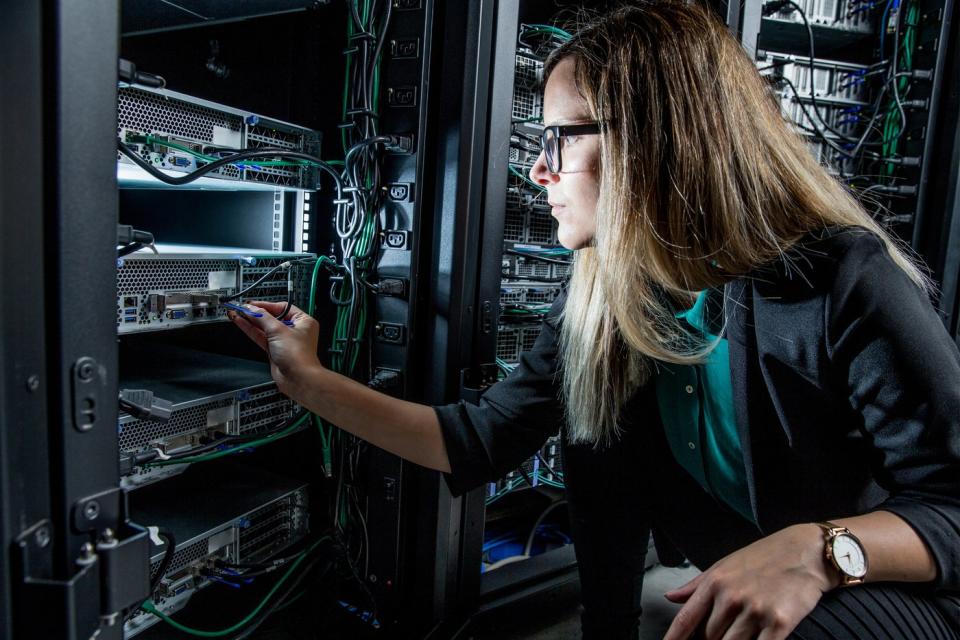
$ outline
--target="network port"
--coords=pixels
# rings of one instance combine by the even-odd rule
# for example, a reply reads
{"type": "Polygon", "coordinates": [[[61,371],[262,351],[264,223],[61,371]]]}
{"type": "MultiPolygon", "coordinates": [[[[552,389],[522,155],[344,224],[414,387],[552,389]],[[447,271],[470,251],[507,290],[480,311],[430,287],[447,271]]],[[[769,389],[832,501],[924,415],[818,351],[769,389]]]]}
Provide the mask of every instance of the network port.
{"type": "Polygon", "coordinates": [[[138,298],[135,296],[125,296],[123,299],[123,307],[136,307],[138,304],[138,298]]]}

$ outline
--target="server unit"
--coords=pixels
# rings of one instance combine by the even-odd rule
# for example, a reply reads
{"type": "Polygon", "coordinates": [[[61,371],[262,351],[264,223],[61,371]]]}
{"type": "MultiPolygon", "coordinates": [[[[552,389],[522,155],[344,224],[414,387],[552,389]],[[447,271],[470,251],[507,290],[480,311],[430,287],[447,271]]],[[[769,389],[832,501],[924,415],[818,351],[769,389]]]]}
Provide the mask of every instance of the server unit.
{"type": "Polygon", "coordinates": [[[222,447],[243,445],[266,438],[281,438],[295,432],[305,424],[300,406],[279,392],[265,363],[170,345],[126,345],[121,346],[120,367],[120,389],[145,389],[171,404],[169,419],[162,421],[122,413],[119,420],[118,433],[122,485],[129,488],[154,482],[182,472],[194,458],[222,447]]]}
{"type": "MultiPolygon", "coordinates": [[[[315,131],[169,90],[127,86],[121,86],[118,91],[117,137],[145,161],[172,174],[189,173],[238,150],[264,148],[276,148],[318,155],[321,147],[321,134],[315,131]]],[[[306,162],[287,162],[265,159],[259,162],[253,159],[247,162],[227,165],[208,174],[200,184],[207,188],[241,188],[245,186],[273,185],[285,188],[316,189],[318,185],[317,169],[306,162]]],[[[118,153],[118,178],[126,185],[139,184],[157,186],[157,180],[138,168],[128,156],[118,153]]]]}
{"type": "MultiPolygon", "coordinates": [[[[172,533],[174,546],[169,550],[170,541],[155,533],[150,558],[151,580],[157,585],[153,602],[157,611],[170,616],[184,607],[195,593],[219,581],[243,584],[244,576],[256,572],[256,568],[301,540],[309,533],[309,493],[306,485],[253,468],[221,465],[213,471],[227,480],[218,484],[207,483],[199,474],[181,477],[177,481],[134,493],[132,497],[131,516],[156,531],[164,530],[172,533]]],[[[131,638],[160,621],[154,614],[140,608],[124,623],[124,638],[131,638]]],[[[273,566],[279,569],[290,562],[282,561],[273,566]]]]}
{"type": "Polygon", "coordinates": [[[156,254],[147,249],[117,259],[117,327],[119,335],[170,329],[225,320],[228,309],[243,297],[271,302],[288,300],[303,308],[307,304],[309,282],[315,256],[310,254],[271,252],[225,247],[199,247],[179,245],[156,245],[156,254]]]}

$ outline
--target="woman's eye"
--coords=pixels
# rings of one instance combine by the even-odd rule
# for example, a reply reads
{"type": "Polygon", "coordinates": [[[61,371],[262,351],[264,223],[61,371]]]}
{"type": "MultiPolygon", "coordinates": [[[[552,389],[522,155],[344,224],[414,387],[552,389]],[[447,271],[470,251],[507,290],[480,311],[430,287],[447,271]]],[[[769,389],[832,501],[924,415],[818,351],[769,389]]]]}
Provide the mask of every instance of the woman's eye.
{"type": "Polygon", "coordinates": [[[579,136],[565,136],[564,140],[566,144],[573,144],[577,142],[579,138],[579,136]]]}

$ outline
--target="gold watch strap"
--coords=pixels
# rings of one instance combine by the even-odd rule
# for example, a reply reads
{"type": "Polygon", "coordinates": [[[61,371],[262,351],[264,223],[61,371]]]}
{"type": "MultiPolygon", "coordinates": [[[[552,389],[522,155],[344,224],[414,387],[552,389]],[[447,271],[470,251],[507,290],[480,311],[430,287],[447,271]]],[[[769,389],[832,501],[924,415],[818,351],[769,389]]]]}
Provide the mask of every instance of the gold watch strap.
{"type": "Polygon", "coordinates": [[[837,536],[843,534],[850,536],[859,543],[859,539],[847,528],[828,521],[819,521],[814,523],[822,528],[827,535],[825,542],[825,556],[838,572],[841,578],[841,587],[851,586],[860,584],[864,582],[864,577],[856,578],[848,574],[840,568],[832,554],[831,541],[837,536]]]}

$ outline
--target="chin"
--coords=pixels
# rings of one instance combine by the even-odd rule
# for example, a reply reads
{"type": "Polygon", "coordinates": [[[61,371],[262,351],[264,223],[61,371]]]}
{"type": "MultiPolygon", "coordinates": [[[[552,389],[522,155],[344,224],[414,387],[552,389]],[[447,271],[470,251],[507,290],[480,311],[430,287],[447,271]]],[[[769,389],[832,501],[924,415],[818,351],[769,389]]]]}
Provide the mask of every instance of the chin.
{"type": "Polygon", "coordinates": [[[584,234],[573,232],[564,228],[564,225],[561,224],[558,230],[558,241],[560,245],[569,250],[575,251],[586,247],[591,244],[592,238],[584,234]]]}

